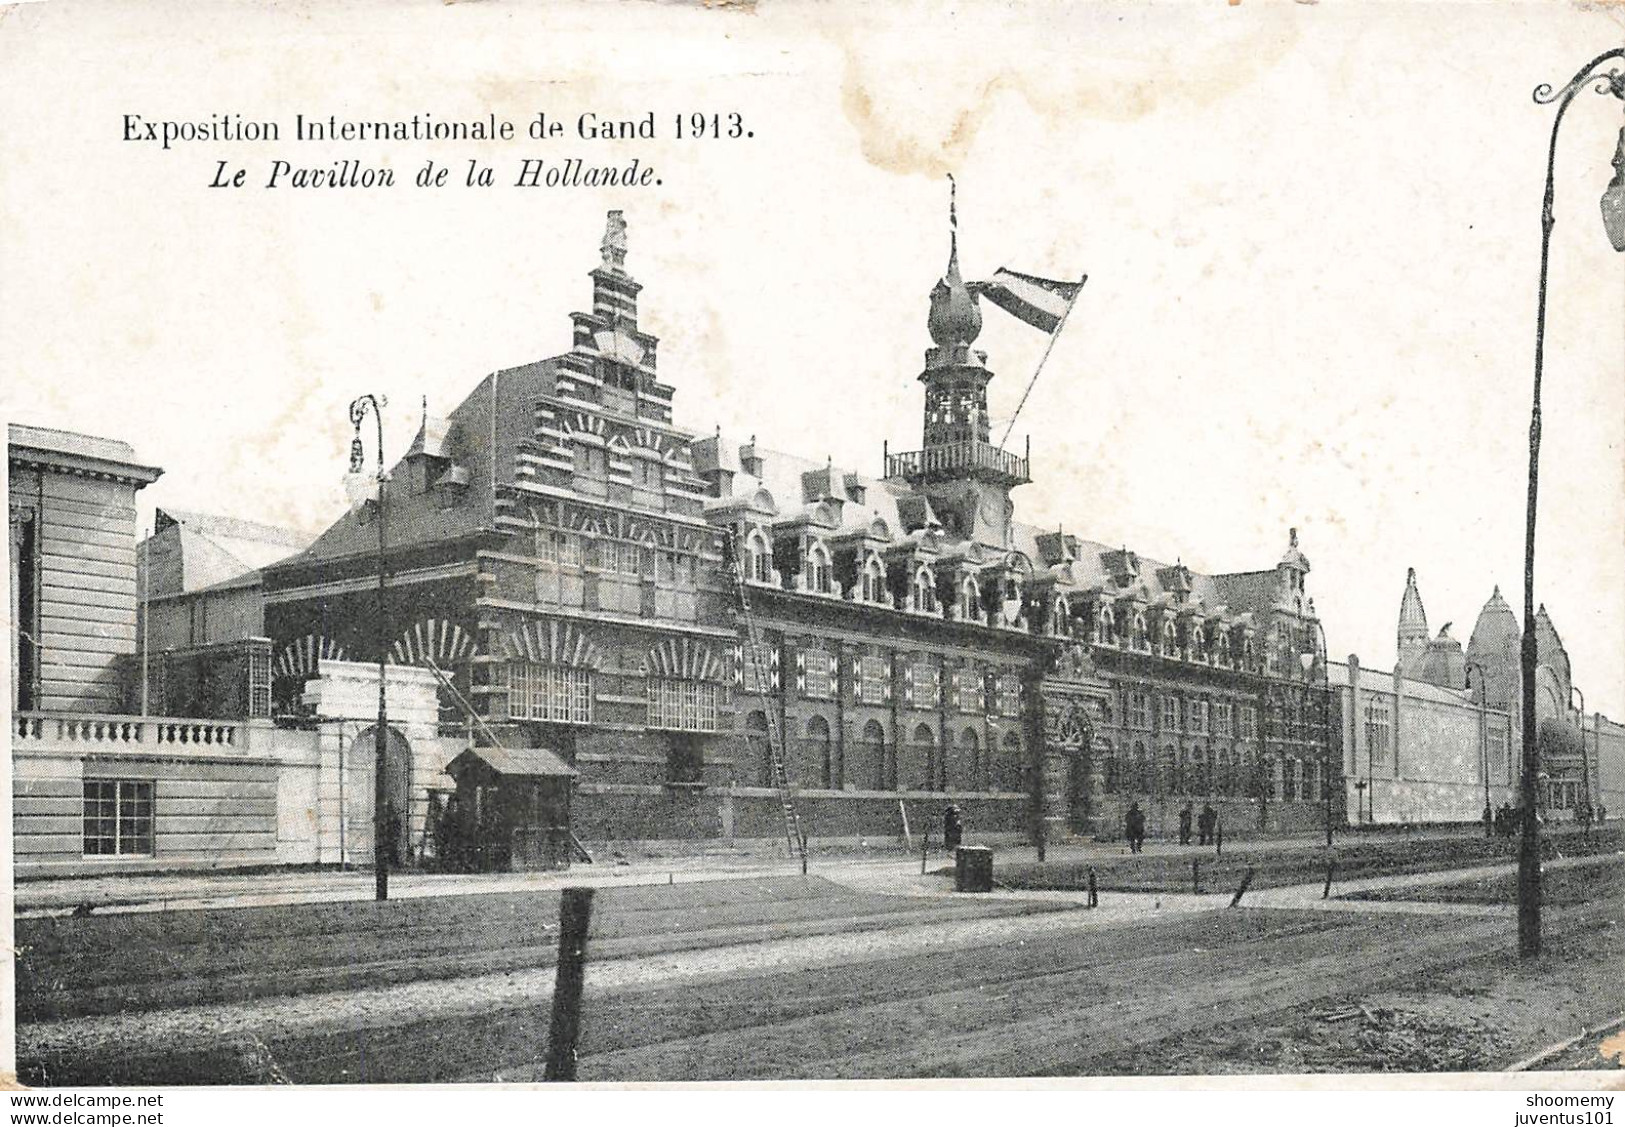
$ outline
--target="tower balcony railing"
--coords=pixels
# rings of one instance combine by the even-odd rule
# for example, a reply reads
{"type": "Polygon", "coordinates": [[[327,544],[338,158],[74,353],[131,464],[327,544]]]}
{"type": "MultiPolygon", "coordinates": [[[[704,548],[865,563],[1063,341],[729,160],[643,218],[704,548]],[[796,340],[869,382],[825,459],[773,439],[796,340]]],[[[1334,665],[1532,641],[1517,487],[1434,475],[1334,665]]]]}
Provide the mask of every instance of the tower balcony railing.
{"type": "Polygon", "coordinates": [[[989,443],[977,440],[965,440],[886,456],[886,476],[911,479],[971,471],[983,471],[1014,482],[1030,482],[1027,458],[1004,450],[989,443]]]}

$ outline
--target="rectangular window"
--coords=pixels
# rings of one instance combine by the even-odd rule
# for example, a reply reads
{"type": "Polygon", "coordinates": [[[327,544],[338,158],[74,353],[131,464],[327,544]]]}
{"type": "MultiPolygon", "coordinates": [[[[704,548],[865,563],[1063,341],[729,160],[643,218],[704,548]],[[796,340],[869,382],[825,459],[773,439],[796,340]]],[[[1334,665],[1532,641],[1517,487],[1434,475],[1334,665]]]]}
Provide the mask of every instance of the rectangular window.
{"type": "Polygon", "coordinates": [[[593,692],[590,670],[554,665],[520,662],[508,663],[508,714],[510,718],[574,724],[586,724],[592,721],[593,692]]]}
{"type": "Polygon", "coordinates": [[[742,683],[744,693],[752,695],[762,695],[772,691],[772,674],[774,651],[768,643],[744,646],[743,657],[742,683]]]}
{"type": "Polygon", "coordinates": [[[825,700],[834,698],[837,683],[836,662],[835,656],[823,649],[810,649],[802,652],[802,671],[804,675],[804,693],[808,698],[825,700]]]}
{"type": "Polygon", "coordinates": [[[1500,772],[1499,778],[1505,780],[1510,778],[1512,769],[1509,752],[1510,748],[1507,731],[1498,725],[1490,725],[1488,733],[1486,761],[1500,772]]]}
{"type": "Polygon", "coordinates": [[[558,543],[557,538],[560,534],[549,528],[539,528],[535,535],[535,555],[539,562],[556,564],[558,560],[558,543]]]}
{"type": "Polygon", "coordinates": [[[85,779],[83,785],[83,853],[87,856],[151,856],[154,852],[154,782],[146,781],[85,779]]]}
{"type": "Polygon", "coordinates": [[[953,680],[956,707],[959,712],[969,714],[979,714],[985,711],[985,683],[983,677],[977,672],[962,669],[954,671],[953,680]]]}
{"type": "Polygon", "coordinates": [[[997,681],[998,701],[998,711],[1001,716],[1009,718],[1018,718],[1021,714],[1021,678],[1015,674],[1000,674],[997,681]]]}
{"type": "Polygon", "coordinates": [[[1372,701],[1366,703],[1364,720],[1367,749],[1372,763],[1387,763],[1390,754],[1391,736],[1391,719],[1387,704],[1372,701]]]}
{"type": "Polygon", "coordinates": [[[1214,702],[1212,706],[1211,715],[1213,734],[1222,737],[1228,737],[1232,735],[1233,729],[1233,705],[1228,702],[1214,702]]]}
{"type": "Polygon", "coordinates": [[[565,566],[579,567],[582,562],[582,542],[578,536],[563,532],[554,532],[552,536],[558,564],[565,566]]]}
{"type": "Polygon", "coordinates": [[[934,664],[925,660],[914,662],[912,669],[913,696],[912,705],[918,709],[934,709],[938,706],[940,698],[940,671],[934,664]]]}
{"type": "Polygon", "coordinates": [[[1131,691],[1129,695],[1129,726],[1138,729],[1150,729],[1152,725],[1150,697],[1148,693],[1137,691],[1131,691]]]}
{"type": "Polygon", "coordinates": [[[1209,706],[1206,700],[1193,700],[1187,703],[1188,729],[1192,734],[1209,734],[1210,729],[1209,720],[1209,706]]]}
{"type": "Polygon", "coordinates": [[[890,664],[884,656],[863,656],[856,661],[856,683],[855,695],[862,704],[884,704],[888,698],[887,688],[890,676],[890,664]]]}
{"type": "Polygon", "coordinates": [[[1179,698],[1172,696],[1163,696],[1161,700],[1161,730],[1168,732],[1175,732],[1179,730],[1180,724],[1180,717],[1179,698]]]}
{"type": "Polygon", "coordinates": [[[1240,734],[1242,738],[1256,738],[1257,732],[1257,718],[1255,706],[1245,705],[1240,707],[1240,734]]]}
{"type": "Polygon", "coordinates": [[[648,713],[647,720],[648,727],[672,730],[709,732],[717,730],[720,694],[718,686],[712,683],[687,680],[650,678],[646,683],[648,713]]]}

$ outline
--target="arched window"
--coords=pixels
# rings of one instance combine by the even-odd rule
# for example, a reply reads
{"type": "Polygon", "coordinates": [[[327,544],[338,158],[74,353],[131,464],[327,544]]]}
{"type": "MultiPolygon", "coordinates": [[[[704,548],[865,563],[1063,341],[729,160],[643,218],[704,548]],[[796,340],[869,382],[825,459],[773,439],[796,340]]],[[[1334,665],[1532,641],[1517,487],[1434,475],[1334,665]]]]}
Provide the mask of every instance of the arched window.
{"type": "Polygon", "coordinates": [[[756,786],[769,787],[776,785],[773,776],[767,717],[763,711],[751,711],[745,717],[746,742],[752,762],[755,766],[756,786]]]}
{"type": "Polygon", "coordinates": [[[981,742],[976,729],[968,727],[961,733],[955,753],[951,759],[948,784],[950,789],[972,791],[982,789],[983,766],[981,762],[981,742]]]}
{"type": "Polygon", "coordinates": [[[828,790],[832,785],[832,766],[830,728],[826,720],[821,716],[814,715],[807,723],[803,758],[796,775],[796,782],[803,786],[817,786],[828,790]]]}
{"type": "Polygon", "coordinates": [[[1213,650],[1215,663],[1223,668],[1229,668],[1231,664],[1231,655],[1232,651],[1230,630],[1227,626],[1221,625],[1217,628],[1213,650]]]}
{"type": "Polygon", "coordinates": [[[1145,747],[1142,743],[1136,742],[1133,751],[1134,775],[1133,789],[1140,793],[1149,793],[1152,788],[1152,766],[1145,747]]]}
{"type": "Polygon", "coordinates": [[[1179,749],[1173,744],[1164,746],[1161,766],[1163,770],[1163,783],[1162,790],[1164,794],[1172,795],[1180,793],[1182,784],[1182,773],[1179,758],[1179,749]]]}
{"type": "Polygon", "coordinates": [[[871,552],[866,555],[859,581],[859,597],[862,602],[883,605],[887,602],[886,591],[886,575],[884,565],[877,554],[871,552]]]}
{"type": "MultiPolygon", "coordinates": [[[[910,790],[940,790],[938,783],[937,754],[935,734],[928,724],[919,724],[913,734],[913,752],[910,763],[911,777],[906,780],[910,790]]],[[[906,781],[900,776],[900,784],[906,781]]],[[[898,774],[903,775],[901,766],[898,774]]]]}
{"type": "Polygon", "coordinates": [[[1151,648],[1146,620],[1143,613],[1137,611],[1134,615],[1132,621],[1131,648],[1136,652],[1150,652],[1151,648]]]}
{"type": "Polygon", "coordinates": [[[887,785],[885,774],[885,735],[883,725],[874,719],[865,723],[860,741],[847,752],[843,775],[846,786],[867,790],[885,789],[887,785]]]}
{"type": "Polygon", "coordinates": [[[807,591],[818,594],[830,594],[833,589],[833,576],[831,559],[828,551],[821,542],[814,540],[809,546],[806,557],[804,582],[807,591]]]}
{"type": "Polygon", "coordinates": [[[1207,659],[1206,638],[1205,632],[1201,624],[1197,622],[1192,622],[1189,629],[1189,660],[1199,662],[1206,663],[1207,659]]]}
{"type": "Polygon", "coordinates": [[[939,609],[935,591],[935,577],[929,566],[921,566],[915,571],[912,590],[914,609],[919,612],[931,614],[938,613],[939,609]]]}
{"type": "Polygon", "coordinates": [[[1102,738],[1097,745],[1097,755],[1100,760],[1104,789],[1107,793],[1116,793],[1122,784],[1121,767],[1115,745],[1108,739],[1102,738]]]}
{"type": "Polygon", "coordinates": [[[1175,658],[1179,655],[1178,634],[1174,620],[1170,617],[1164,619],[1161,630],[1161,656],[1168,658],[1175,658]]]}
{"type": "Polygon", "coordinates": [[[1051,604],[1048,625],[1048,632],[1051,636],[1066,637],[1070,632],[1070,606],[1065,596],[1061,594],[1055,594],[1051,604]]]}
{"type": "Polygon", "coordinates": [[[1023,789],[1023,773],[1024,759],[1021,738],[1015,731],[1005,733],[998,756],[993,765],[993,775],[992,786],[997,790],[1007,792],[1017,792],[1023,789]]]}
{"type": "Polygon", "coordinates": [[[974,576],[967,575],[960,584],[956,616],[958,620],[968,622],[978,622],[982,621],[980,591],[974,576]]]}
{"type": "Polygon", "coordinates": [[[1109,605],[1102,604],[1098,613],[1096,621],[1096,636],[1094,640],[1098,644],[1106,646],[1112,646],[1116,644],[1116,628],[1115,617],[1109,605]]]}
{"type": "Polygon", "coordinates": [[[760,584],[771,584],[773,570],[772,549],[764,534],[758,529],[752,529],[747,535],[744,542],[744,572],[748,581],[760,584]]]}

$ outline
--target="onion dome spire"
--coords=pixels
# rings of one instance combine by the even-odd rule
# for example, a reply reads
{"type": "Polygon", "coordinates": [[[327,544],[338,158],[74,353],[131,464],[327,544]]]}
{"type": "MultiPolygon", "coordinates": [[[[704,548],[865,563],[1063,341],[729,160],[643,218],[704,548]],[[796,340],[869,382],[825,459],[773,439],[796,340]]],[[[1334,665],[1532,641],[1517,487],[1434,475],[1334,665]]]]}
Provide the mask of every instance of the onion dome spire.
{"type": "Polygon", "coordinates": [[[981,331],[982,320],[975,296],[962,279],[957,256],[957,234],[956,185],[950,174],[950,256],[946,272],[931,292],[928,328],[931,338],[940,347],[947,348],[956,344],[967,345],[973,342],[981,331]]]}

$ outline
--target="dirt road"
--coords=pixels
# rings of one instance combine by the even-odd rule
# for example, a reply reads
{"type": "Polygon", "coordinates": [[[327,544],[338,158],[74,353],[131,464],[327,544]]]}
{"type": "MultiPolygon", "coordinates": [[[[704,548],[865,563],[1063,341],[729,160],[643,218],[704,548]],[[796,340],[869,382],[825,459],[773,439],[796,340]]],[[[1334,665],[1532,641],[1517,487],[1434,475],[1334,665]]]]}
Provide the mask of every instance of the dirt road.
{"type": "MultiPolygon", "coordinates": [[[[887,896],[797,877],[649,891],[598,918],[585,1002],[579,1076],[603,1081],[1110,1074],[1341,1069],[1497,1068],[1625,1005],[1625,984],[1610,982],[1625,929],[1617,896],[1548,910],[1548,956],[1535,966],[1518,962],[1511,914],[1483,902],[1452,904],[1447,886],[1428,904],[1332,902],[1323,909],[1273,890],[1267,906],[1224,909],[1229,897],[1117,897],[1095,912],[1062,898],[953,898],[922,882],[911,896],[887,896]]],[[[336,991],[269,997],[263,988],[198,1004],[195,969],[159,936],[143,958],[157,997],[192,1002],[111,1015],[75,998],[18,1029],[24,1078],[53,1083],[306,1083],[540,1079],[552,977],[539,948],[528,967],[501,963],[504,913],[542,920],[546,912],[501,899],[477,908],[460,899],[487,926],[458,927],[447,918],[426,926],[448,960],[462,941],[478,973],[446,978],[445,966],[409,982],[383,973],[336,991]]],[[[337,958],[347,941],[309,922],[307,948],[337,958]]],[[[207,952],[209,927],[193,920],[192,948],[207,952]]]]}

